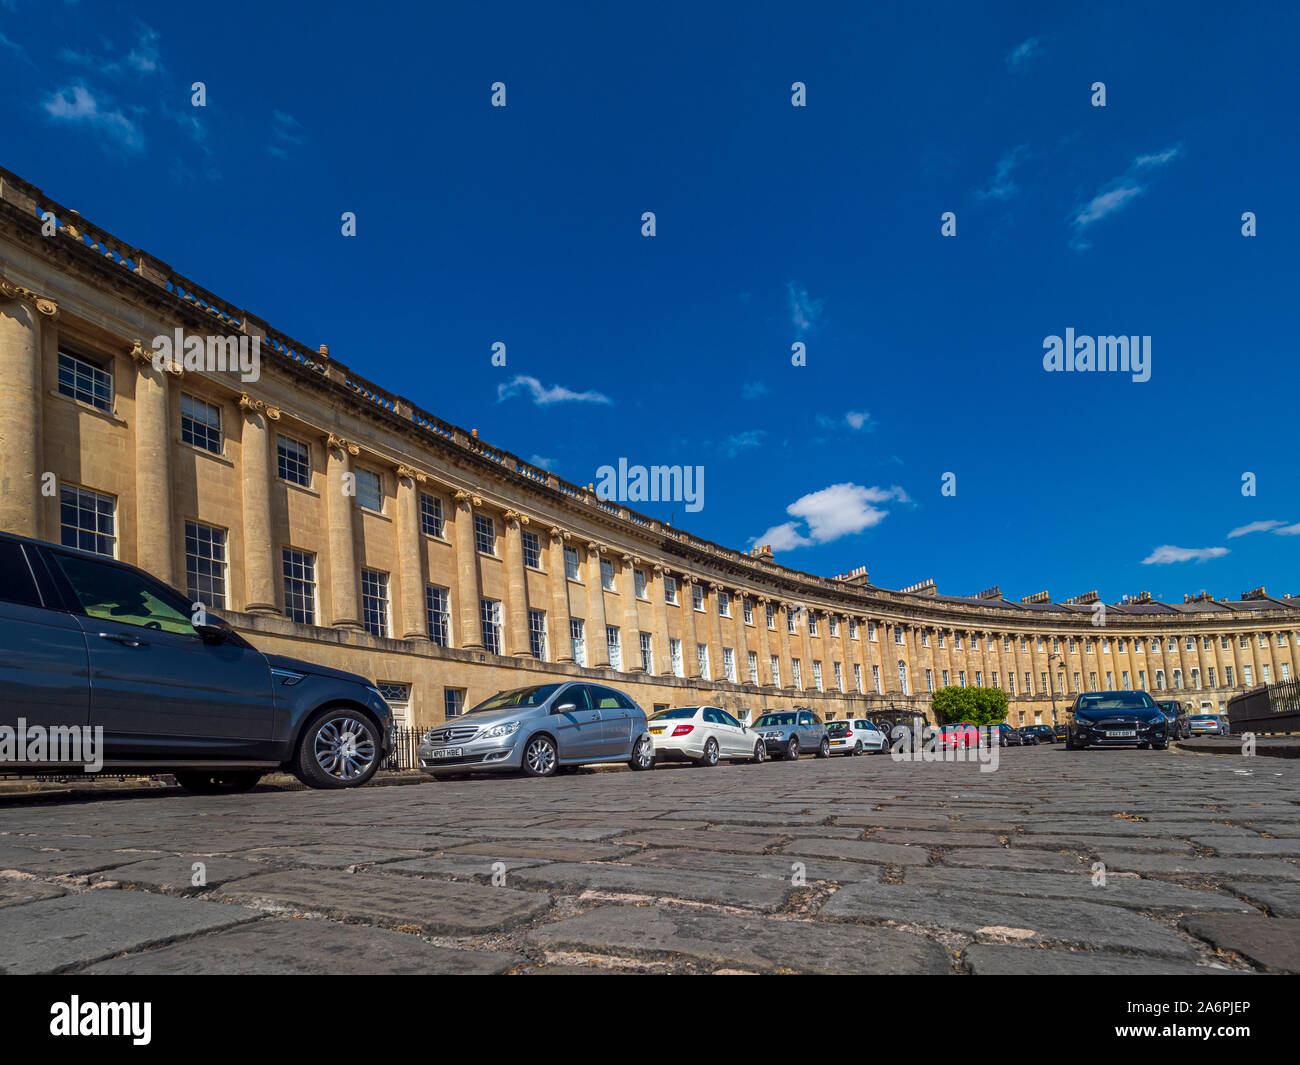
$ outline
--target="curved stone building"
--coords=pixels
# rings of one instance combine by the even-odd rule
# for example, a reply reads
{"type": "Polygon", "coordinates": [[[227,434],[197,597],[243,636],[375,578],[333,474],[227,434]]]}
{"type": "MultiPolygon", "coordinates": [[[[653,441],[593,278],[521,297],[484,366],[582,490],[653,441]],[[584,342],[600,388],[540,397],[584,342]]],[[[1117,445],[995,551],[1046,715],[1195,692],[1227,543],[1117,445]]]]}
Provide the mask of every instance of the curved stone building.
{"type": "Polygon", "coordinates": [[[743,715],[768,706],[807,704],[828,717],[892,705],[928,710],[930,691],[947,683],[1003,687],[1010,697],[1012,724],[1049,722],[1078,690],[1127,687],[1170,691],[1194,709],[1220,710],[1234,691],[1292,676],[1300,615],[1294,603],[1251,592],[1234,602],[1201,598],[1167,606],[1142,597],[1101,610],[1096,602],[1006,601],[993,590],[971,599],[938,595],[931,582],[898,592],[872,586],[864,570],[830,580],[778,565],[767,552],[735,552],[605,501],[439,418],[193,283],[159,260],[109,235],[7,171],[0,172],[0,529],[96,549],[145,568],[226,617],[258,646],[355,671],[377,680],[406,723],[430,725],[498,690],[561,676],[588,676],[620,684],[646,708],[708,700],[743,715]],[[157,364],[157,337],[204,338],[194,364],[157,364]],[[260,348],[260,375],[240,373],[238,358],[260,348]]]}

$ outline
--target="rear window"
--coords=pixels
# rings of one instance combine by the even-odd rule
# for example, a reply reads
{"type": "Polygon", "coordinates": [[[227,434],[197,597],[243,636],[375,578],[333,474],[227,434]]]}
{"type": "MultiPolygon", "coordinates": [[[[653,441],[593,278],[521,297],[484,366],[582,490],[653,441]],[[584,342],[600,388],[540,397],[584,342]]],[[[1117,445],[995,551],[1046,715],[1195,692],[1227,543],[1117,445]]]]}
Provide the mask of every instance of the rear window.
{"type": "Polygon", "coordinates": [[[848,734],[850,730],[848,722],[840,721],[834,721],[827,724],[827,733],[832,736],[839,736],[848,734]]]}
{"type": "Polygon", "coordinates": [[[795,725],[796,713],[787,713],[765,714],[758,720],[757,725],[761,727],[777,727],[795,725]]]}
{"type": "Polygon", "coordinates": [[[682,707],[680,708],[673,708],[654,714],[650,720],[668,720],[691,719],[695,717],[699,709],[698,707],[682,707]]]}

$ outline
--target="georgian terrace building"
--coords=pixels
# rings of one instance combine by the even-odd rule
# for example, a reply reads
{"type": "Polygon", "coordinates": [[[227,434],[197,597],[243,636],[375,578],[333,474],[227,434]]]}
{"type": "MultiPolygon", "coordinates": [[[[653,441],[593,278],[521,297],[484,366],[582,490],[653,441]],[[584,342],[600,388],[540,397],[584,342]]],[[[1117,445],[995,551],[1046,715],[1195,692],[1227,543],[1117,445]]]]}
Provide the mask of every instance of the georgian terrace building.
{"type": "Polygon", "coordinates": [[[892,705],[928,711],[930,691],[946,684],[997,686],[1009,692],[1012,724],[1047,722],[1079,690],[1129,687],[1171,692],[1194,709],[1222,709],[1230,693],[1292,675],[1300,616],[1296,603],[1253,592],[1234,602],[1199,597],[1171,606],[1142,597],[1106,608],[1103,625],[1092,596],[1056,605],[1040,595],[1016,604],[992,590],[977,597],[942,597],[931,581],[900,592],[873,587],[864,570],[829,580],[778,565],[767,551],[731,551],[612,503],[497,449],[392,393],[191,282],[157,259],[111,236],[0,168],[0,529],[93,549],[138,565],[224,616],[257,646],[360,673],[378,682],[407,724],[432,725],[500,689],[569,676],[617,683],[647,708],[710,701],[745,716],[768,706],[809,705],[828,718],[892,705]],[[152,339],[176,332],[259,342],[262,372],[254,382],[228,370],[154,368],[152,339]]]}

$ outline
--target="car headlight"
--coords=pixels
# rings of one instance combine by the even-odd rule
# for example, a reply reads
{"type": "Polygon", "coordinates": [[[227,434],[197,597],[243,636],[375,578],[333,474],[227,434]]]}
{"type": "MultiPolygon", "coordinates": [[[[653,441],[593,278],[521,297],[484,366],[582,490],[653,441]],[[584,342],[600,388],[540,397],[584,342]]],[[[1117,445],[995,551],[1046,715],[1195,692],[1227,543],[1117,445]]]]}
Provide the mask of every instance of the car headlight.
{"type": "Polygon", "coordinates": [[[477,738],[485,740],[500,738],[512,735],[519,729],[521,722],[517,720],[509,722],[498,724],[487,729],[477,738]]]}

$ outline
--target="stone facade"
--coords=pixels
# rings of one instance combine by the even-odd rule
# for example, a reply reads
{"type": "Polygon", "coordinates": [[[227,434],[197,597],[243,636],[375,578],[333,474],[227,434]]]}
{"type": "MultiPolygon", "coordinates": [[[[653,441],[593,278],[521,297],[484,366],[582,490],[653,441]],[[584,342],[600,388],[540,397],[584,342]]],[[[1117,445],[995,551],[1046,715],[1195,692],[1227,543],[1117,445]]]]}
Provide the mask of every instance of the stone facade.
{"type": "Polygon", "coordinates": [[[227,618],[259,647],[357,672],[383,684],[406,723],[428,725],[501,689],[566,675],[617,683],[647,708],[709,701],[745,716],[769,706],[809,705],[827,717],[891,706],[928,710],[928,690],[946,682],[1000,686],[1010,691],[1012,724],[1048,722],[1079,688],[1168,688],[1194,709],[1221,709],[1236,690],[1293,675],[1300,611],[1288,599],[1196,600],[1175,606],[1142,601],[1108,607],[1101,626],[1093,604],[938,596],[928,581],[905,593],[873,587],[862,572],[829,580],[780,566],[767,555],[732,551],[605,501],[436,417],[205,290],[157,260],[99,230],[15,175],[0,170],[0,527],[55,542],[96,525],[101,547],[183,589],[227,618]],[[255,381],[226,370],[155,367],[152,338],[181,329],[188,335],[257,339],[262,371],[255,381]]]}

